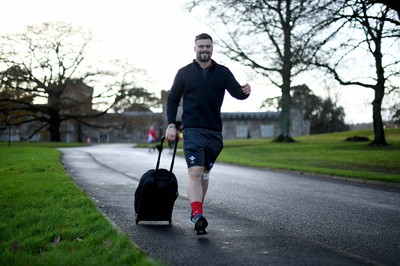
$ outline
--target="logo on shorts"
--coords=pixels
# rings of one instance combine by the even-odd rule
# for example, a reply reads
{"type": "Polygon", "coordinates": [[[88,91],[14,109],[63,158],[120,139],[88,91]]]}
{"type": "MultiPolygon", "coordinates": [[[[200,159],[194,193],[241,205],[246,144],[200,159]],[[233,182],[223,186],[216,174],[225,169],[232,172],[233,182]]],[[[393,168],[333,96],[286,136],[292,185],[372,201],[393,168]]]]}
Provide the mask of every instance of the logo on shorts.
{"type": "Polygon", "coordinates": [[[197,158],[195,157],[193,155],[187,159],[191,160],[191,162],[189,163],[194,164],[194,160],[197,158]]]}

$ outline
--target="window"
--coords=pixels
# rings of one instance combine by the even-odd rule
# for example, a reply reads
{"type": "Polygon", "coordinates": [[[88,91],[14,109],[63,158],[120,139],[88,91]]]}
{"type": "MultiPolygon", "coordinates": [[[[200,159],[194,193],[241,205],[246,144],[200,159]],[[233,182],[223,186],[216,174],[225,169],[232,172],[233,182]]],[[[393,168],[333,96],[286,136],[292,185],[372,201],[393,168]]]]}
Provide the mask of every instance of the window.
{"type": "Polygon", "coordinates": [[[274,125],[261,125],[261,137],[264,138],[273,138],[274,136],[274,125]]]}
{"type": "Polygon", "coordinates": [[[248,134],[248,129],[247,125],[236,125],[236,138],[247,138],[248,134]]]}

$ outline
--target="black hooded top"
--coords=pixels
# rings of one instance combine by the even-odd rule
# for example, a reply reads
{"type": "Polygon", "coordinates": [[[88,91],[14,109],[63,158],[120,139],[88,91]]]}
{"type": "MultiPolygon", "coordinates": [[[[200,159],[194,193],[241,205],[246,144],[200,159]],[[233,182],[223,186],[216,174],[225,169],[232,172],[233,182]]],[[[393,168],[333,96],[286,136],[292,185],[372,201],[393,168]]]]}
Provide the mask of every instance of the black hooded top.
{"type": "Polygon", "coordinates": [[[241,86],[237,81],[230,70],[226,67],[216,63],[213,59],[211,66],[204,70],[194,59],[192,63],[178,70],[167,99],[167,112],[168,124],[176,122],[177,109],[183,96],[183,109],[182,120],[183,128],[202,128],[220,132],[222,131],[221,110],[220,112],[224,97],[226,89],[232,97],[242,100],[248,98],[249,95],[242,92],[241,86]]]}

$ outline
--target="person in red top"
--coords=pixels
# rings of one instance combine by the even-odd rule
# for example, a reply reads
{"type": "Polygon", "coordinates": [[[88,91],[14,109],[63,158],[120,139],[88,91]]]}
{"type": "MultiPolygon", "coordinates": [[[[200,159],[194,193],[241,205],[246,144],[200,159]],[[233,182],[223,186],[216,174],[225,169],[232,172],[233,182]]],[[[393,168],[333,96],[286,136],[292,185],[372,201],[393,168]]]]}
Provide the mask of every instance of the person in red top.
{"type": "Polygon", "coordinates": [[[148,137],[147,142],[149,146],[149,152],[154,151],[155,151],[155,146],[154,142],[155,143],[157,139],[156,134],[156,132],[153,126],[152,125],[148,131],[148,137]]]}

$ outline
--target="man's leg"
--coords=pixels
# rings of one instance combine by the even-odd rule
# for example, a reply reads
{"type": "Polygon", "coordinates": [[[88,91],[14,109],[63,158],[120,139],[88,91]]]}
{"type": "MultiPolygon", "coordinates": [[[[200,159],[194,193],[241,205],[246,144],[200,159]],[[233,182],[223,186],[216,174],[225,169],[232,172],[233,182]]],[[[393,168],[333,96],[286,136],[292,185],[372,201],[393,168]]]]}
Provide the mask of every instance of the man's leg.
{"type": "Polygon", "coordinates": [[[193,166],[188,169],[188,173],[189,177],[187,191],[188,197],[190,202],[202,202],[203,196],[203,191],[202,176],[204,167],[197,166],[193,166]]]}
{"type": "Polygon", "coordinates": [[[202,203],[204,204],[204,200],[208,189],[209,183],[209,177],[210,171],[208,170],[209,171],[204,170],[202,176],[202,178],[201,182],[203,195],[202,199],[202,203]]]}
{"type": "Polygon", "coordinates": [[[193,221],[195,230],[198,235],[207,234],[206,228],[208,223],[203,214],[203,201],[205,194],[204,195],[203,185],[206,182],[203,182],[203,173],[204,167],[194,166],[189,168],[188,172],[189,176],[187,193],[191,205],[193,221]]]}
{"type": "Polygon", "coordinates": [[[209,170],[207,171],[202,167],[195,166],[188,169],[189,174],[188,191],[187,190],[189,200],[191,203],[194,202],[200,202],[204,205],[204,200],[208,189],[209,183],[209,176],[210,172],[209,170]],[[200,188],[199,185],[199,181],[197,180],[200,180],[200,188]]]}

